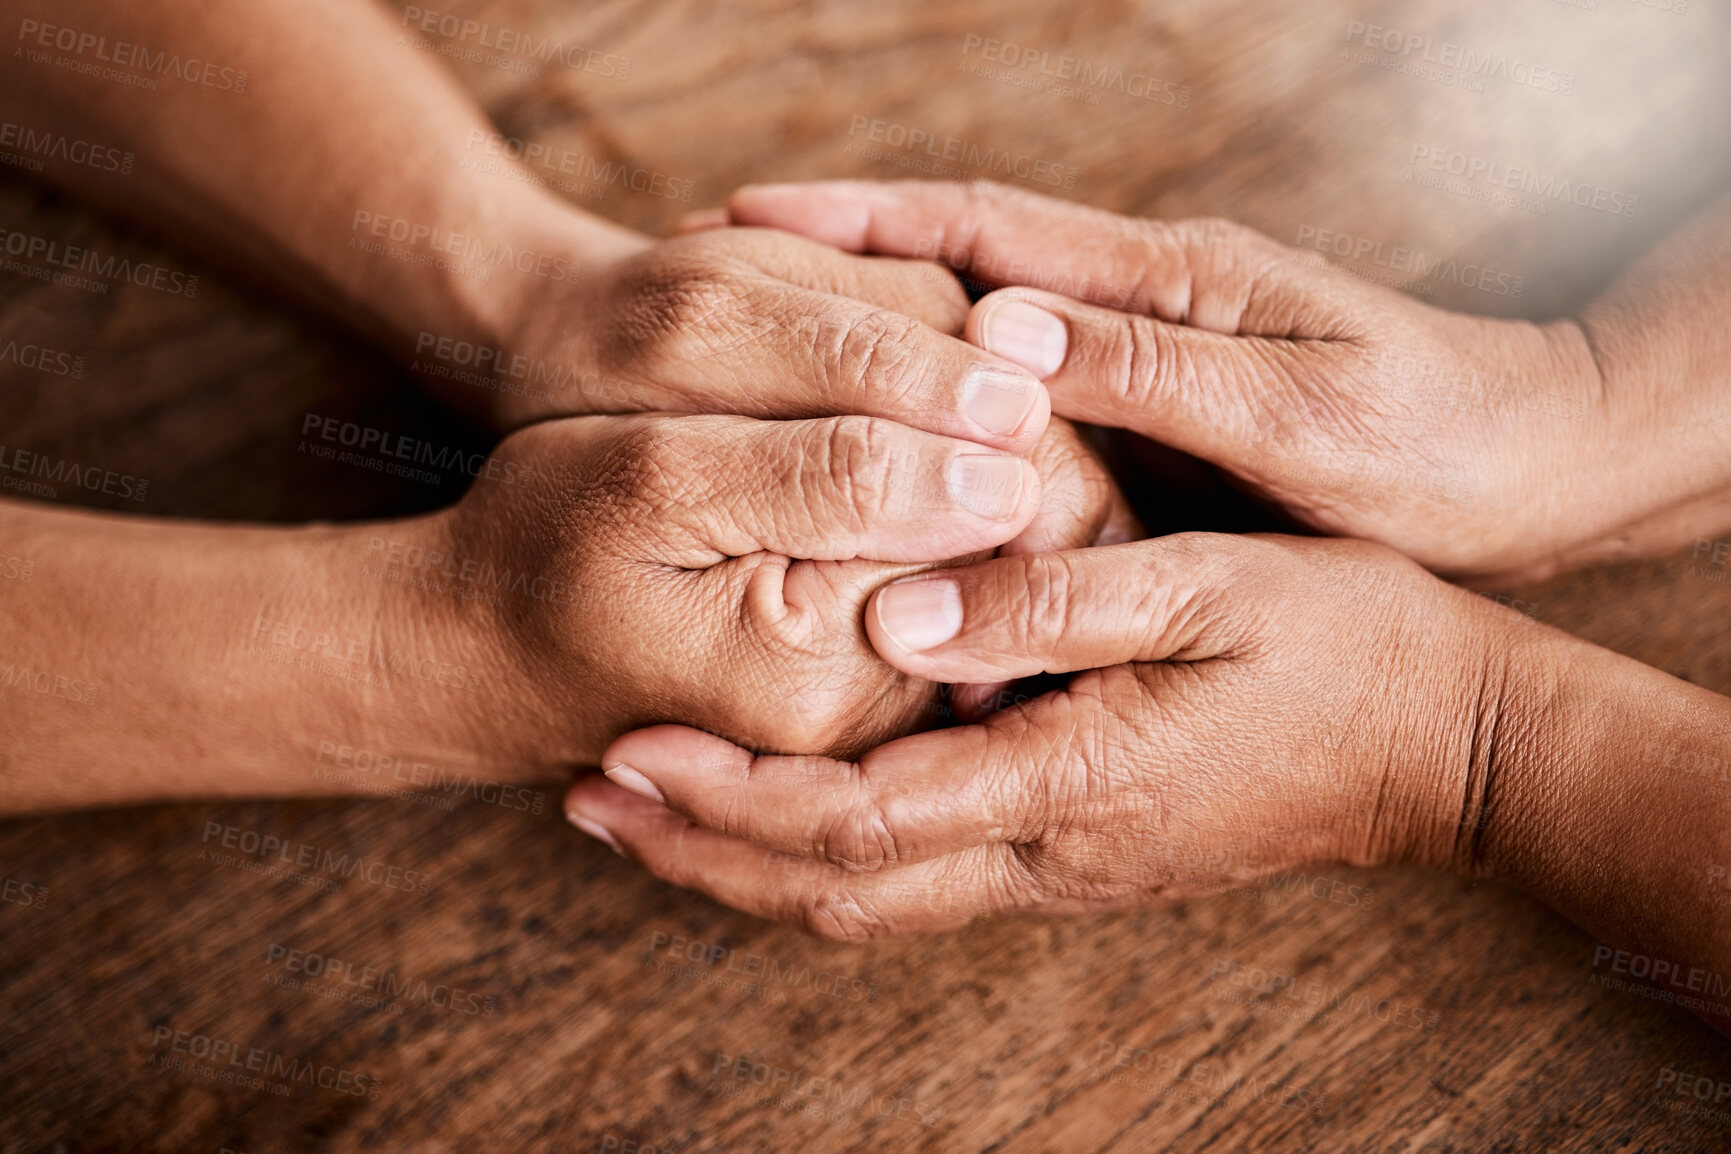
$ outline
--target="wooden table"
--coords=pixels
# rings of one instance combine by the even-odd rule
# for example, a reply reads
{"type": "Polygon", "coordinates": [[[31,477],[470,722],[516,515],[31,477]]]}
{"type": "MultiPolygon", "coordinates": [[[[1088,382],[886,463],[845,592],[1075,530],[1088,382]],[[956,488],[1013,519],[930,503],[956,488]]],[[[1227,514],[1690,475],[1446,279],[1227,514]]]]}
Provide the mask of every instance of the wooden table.
{"type": "MultiPolygon", "coordinates": [[[[552,794],[539,814],[464,796],[449,809],[407,800],[191,805],[0,824],[0,874],[15,882],[0,910],[0,1151],[556,1150],[629,1151],[1700,1150],[1731,1148],[1731,1052],[1683,1010],[1602,983],[1593,940],[1521,894],[1418,874],[1324,869],[1255,890],[1114,917],[991,920],[946,937],[844,948],[766,925],[658,883],[565,827],[552,794]],[[351,880],[334,893],[251,872],[211,854],[210,822],[430,873],[426,894],[351,880]],[[173,1032],[280,1058],[287,1093],[209,1082],[173,1032]]],[[[1341,263],[1455,309],[1543,318],[1574,307],[1731,178],[1731,13],[1700,0],[1488,0],[1453,4],[1232,0],[823,4],[505,0],[451,9],[628,58],[628,78],[453,63],[505,131],[694,183],[698,205],[752,179],[904,173],[866,145],[873,121],[950,136],[1075,172],[1063,195],[1128,213],[1230,215],[1290,243],[1347,240],[1341,263]],[[1387,49],[1371,25],[1525,63],[1482,81],[1387,49]],[[1585,203],[1498,204],[1474,157],[1591,188],[1585,203]],[[1107,72],[1093,95],[1031,87],[1030,51],[1107,72]],[[1400,274],[1378,264],[1377,244],[1456,262],[1400,274]]],[[[383,479],[297,453],[299,419],[310,410],[459,443],[485,443],[338,327],[10,174],[0,189],[0,224],[200,274],[196,297],[119,284],[100,294],[0,272],[0,339],[27,339],[85,357],[76,381],[1,362],[4,442],[149,478],[148,500],[107,505],[152,515],[289,520],[393,515],[450,502],[458,490],[383,479]]],[[[1731,593],[1684,557],[1590,570],[1517,593],[1540,618],[1721,692],[1731,690],[1731,593]]],[[[613,186],[577,184],[573,199],[632,225],[661,230],[687,205],[613,186]]],[[[1206,524],[1201,503],[1170,516],[1206,524]]],[[[1711,788],[1684,776],[1654,789],[1711,788]]]]}

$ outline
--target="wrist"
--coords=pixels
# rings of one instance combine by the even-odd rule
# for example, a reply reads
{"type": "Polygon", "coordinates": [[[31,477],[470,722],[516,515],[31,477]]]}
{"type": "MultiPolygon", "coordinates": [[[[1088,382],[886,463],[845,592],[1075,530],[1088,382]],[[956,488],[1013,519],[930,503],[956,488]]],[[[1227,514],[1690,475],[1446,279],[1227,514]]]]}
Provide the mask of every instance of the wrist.
{"type": "Polygon", "coordinates": [[[1623,319],[1590,312],[1581,320],[1567,320],[1544,326],[1552,365],[1569,381],[1569,396],[1584,395],[1591,401],[1549,423],[1555,435],[1576,449],[1566,460],[1546,466],[1537,452],[1527,458],[1548,475],[1528,477],[1529,493],[1558,491],[1544,512],[1569,530],[1555,551],[1561,567],[1667,555],[1731,527],[1731,392],[1717,385],[1703,386],[1714,374],[1657,350],[1658,338],[1627,339],[1623,319]]]}
{"type": "Polygon", "coordinates": [[[538,191],[528,190],[505,206],[491,205],[485,238],[450,236],[445,242],[470,259],[446,261],[437,271],[439,298],[435,308],[401,311],[393,322],[394,342],[415,377],[433,392],[487,426],[506,432],[545,417],[593,411],[580,386],[587,369],[551,352],[536,330],[535,319],[551,307],[560,313],[556,329],[566,335],[595,319],[596,301],[589,301],[611,264],[652,244],[645,236],[576,209],[538,191]]]}
{"type": "Polygon", "coordinates": [[[1449,871],[1472,878],[1503,874],[1510,846],[1523,844],[1527,823],[1557,801],[1543,792],[1555,714],[1557,643],[1573,640],[1494,600],[1444,585],[1425,575],[1427,597],[1415,608],[1400,644],[1406,669],[1396,692],[1387,694],[1395,722],[1377,746],[1363,752],[1371,759],[1364,782],[1354,794],[1356,822],[1349,825],[1347,861],[1368,866],[1408,865],[1449,871]]]}
{"type": "Polygon", "coordinates": [[[1643,952],[1671,967],[1674,993],[1700,993],[1695,983],[1700,972],[1725,973],[1731,954],[1731,929],[1722,915],[1726,871],[1731,862],[1731,802],[1725,792],[1726,750],[1731,747],[1731,701],[1623,656],[1540,626],[1543,637],[1516,660],[1524,672],[1510,699],[1475,876],[1500,879],[1532,893],[1603,942],[1643,952]]]}
{"type": "Polygon", "coordinates": [[[376,597],[372,644],[359,650],[378,691],[371,695],[373,713],[361,726],[396,761],[414,760],[436,772],[508,782],[564,780],[570,760],[556,721],[569,715],[569,707],[550,708],[536,699],[536,679],[512,647],[513,624],[544,584],[535,575],[503,566],[474,544],[475,535],[454,533],[461,505],[423,518],[356,527],[335,546],[342,558],[331,568],[349,572],[369,587],[356,600],[376,597]]]}

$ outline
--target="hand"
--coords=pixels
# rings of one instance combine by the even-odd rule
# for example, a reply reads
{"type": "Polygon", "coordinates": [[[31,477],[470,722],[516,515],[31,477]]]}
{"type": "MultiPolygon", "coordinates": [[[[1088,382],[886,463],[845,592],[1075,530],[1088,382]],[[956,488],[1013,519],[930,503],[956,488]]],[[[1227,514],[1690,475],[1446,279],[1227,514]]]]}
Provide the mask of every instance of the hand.
{"type": "MultiPolygon", "coordinates": [[[[999,549],[1000,556],[1041,553],[1139,540],[1147,535],[1111,474],[1082,431],[1069,422],[1055,417],[1028,458],[1042,479],[1040,511],[1022,534],[999,549]]],[[[1001,680],[984,683],[951,685],[947,703],[954,716],[964,721],[975,721],[1007,703],[1011,681],[1001,680]]]]}
{"type": "MultiPolygon", "coordinates": [[[[729,228],[655,243],[614,240],[603,248],[609,255],[571,280],[517,286],[509,353],[496,354],[509,384],[513,375],[534,387],[510,420],[514,424],[549,415],[651,411],[726,413],[782,419],[857,414],[895,419],[910,427],[1022,452],[1039,440],[1050,412],[1045,390],[1025,368],[957,340],[967,313],[967,298],[953,276],[933,263],[853,256],[785,233],[729,228]]],[[[436,355],[440,347],[429,337],[421,338],[436,355]]]]}
{"type": "MultiPolygon", "coordinates": [[[[633,727],[674,720],[710,728],[758,748],[807,751],[860,748],[932,717],[935,686],[897,673],[872,654],[861,623],[868,592],[891,577],[1033,534],[1068,546],[1108,524],[1109,512],[1055,506],[1044,514],[1041,472],[1023,457],[861,416],[772,423],[725,415],[577,418],[538,424],[505,440],[461,503],[425,522],[415,545],[379,559],[444,577],[463,571],[482,593],[530,576],[529,594],[469,603],[453,623],[465,640],[439,649],[491,654],[473,664],[500,671],[474,723],[479,742],[509,743],[530,764],[594,765],[610,740],[633,727]]],[[[1038,451],[1060,494],[1091,488],[1102,503],[1110,494],[1097,463],[1091,476],[1069,433],[1055,427],[1038,451]]],[[[454,618],[449,597],[427,594],[405,608],[405,628],[454,618]]]]}
{"type": "MultiPolygon", "coordinates": [[[[840,183],[743,188],[728,206],[732,222],[791,229],[849,250],[944,259],[965,276],[990,285],[1034,285],[991,294],[974,306],[967,337],[1044,377],[1056,412],[1071,418],[1130,429],[1215,463],[1311,528],[1386,543],[1440,572],[1507,582],[1602,557],[1664,552],[1688,541],[1672,522],[1710,493],[1679,493],[1658,463],[1669,440],[1654,434],[1683,422],[1683,408],[1655,411],[1653,398],[1601,379],[1599,347],[1574,320],[1541,325],[1452,314],[1356,278],[1241,226],[1218,220],[1136,220],[986,184],[840,183]]],[[[1707,487],[1718,470],[1702,468],[1691,483],[1707,487]]]]}
{"type": "Polygon", "coordinates": [[[1477,869],[1498,852],[1506,815],[1488,801],[1518,805],[1522,786],[1502,747],[1525,737],[1527,720],[1507,692],[1519,656],[1552,632],[1511,611],[1442,583],[1391,551],[1368,543],[1194,534],[1057,554],[1009,557],[898,581],[877,592],[866,614],[873,645],[899,671],[925,679],[970,682],[1085,669],[1066,687],[967,727],[918,734],[877,748],[855,763],[816,757],[753,756],[712,735],[669,726],[643,730],[615,741],[601,761],[609,776],[629,786],[650,781],[665,805],[596,777],[578,781],[567,798],[568,813],[609,835],[657,875],[753,913],[842,939],[950,926],[991,911],[1112,909],[1222,888],[1304,862],[1429,863],[1477,869]]]}

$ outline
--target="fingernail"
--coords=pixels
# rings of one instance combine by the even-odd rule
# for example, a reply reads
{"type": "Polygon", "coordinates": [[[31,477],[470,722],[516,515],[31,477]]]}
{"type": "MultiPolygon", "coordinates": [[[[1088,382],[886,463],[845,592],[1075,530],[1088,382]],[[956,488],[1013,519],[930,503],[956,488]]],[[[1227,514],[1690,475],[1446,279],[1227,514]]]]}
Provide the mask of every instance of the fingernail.
{"type": "Polygon", "coordinates": [[[926,578],[888,585],[879,592],[874,603],[880,630],[909,652],[923,651],[952,639],[962,626],[963,610],[959,589],[954,581],[944,578],[926,578]]]}
{"type": "Polygon", "coordinates": [[[980,320],[980,340],[986,350],[1024,367],[1042,379],[1054,373],[1063,363],[1067,349],[1067,328],[1058,317],[1033,305],[1012,298],[995,303],[980,320]]]}
{"type": "Polygon", "coordinates": [[[603,826],[574,812],[567,812],[568,820],[577,828],[591,837],[607,845],[617,854],[624,856],[621,845],[611,833],[603,826]]]}
{"type": "Polygon", "coordinates": [[[605,776],[616,784],[634,793],[659,803],[665,803],[665,797],[656,785],[641,772],[625,764],[620,764],[604,770],[605,776]]]}
{"type": "Polygon", "coordinates": [[[985,367],[971,373],[964,384],[963,409],[971,420],[989,433],[1005,436],[1015,433],[1035,405],[1039,383],[1030,376],[985,367]]]}
{"type": "Polygon", "coordinates": [[[1011,456],[961,455],[952,460],[948,470],[947,481],[951,497],[958,504],[982,516],[997,520],[1007,520],[1014,516],[1021,504],[1025,473],[1022,459],[1011,456]]]}

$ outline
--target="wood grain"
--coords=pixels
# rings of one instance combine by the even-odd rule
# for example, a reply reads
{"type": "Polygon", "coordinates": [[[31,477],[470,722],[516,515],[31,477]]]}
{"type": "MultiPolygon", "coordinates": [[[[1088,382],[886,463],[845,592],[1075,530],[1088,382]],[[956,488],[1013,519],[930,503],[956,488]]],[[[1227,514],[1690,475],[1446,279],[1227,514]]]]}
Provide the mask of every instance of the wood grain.
{"type": "MultiPolygon", "coordinates": [[[[0,903],[0,1151],[616,1150],[749,1151],[1706,1150],[1727,1148],[1731,1111],[1678,1112],[1659,1082],[1666,1068],[1731,1083],[1725,1042],[1683,1010],[1597,983],[1594,941],[1521,894],[1418,874],[1336,870],[1128,916],[980,921],[957,935],[847,947],[818,943],[662,885],[567,829],[552,795],[538,815],[460,796],[449,809],[412,801],[187,805],[0,824],[0,875],[48,888],[42,906],[0,903]],[[211,859],[211,822],[427,873],[424,895],[349,880],[334,893],[211,859]],[[286,1097],[152,1064],[160,1026],[378,1080],[377,1099],[291,1080],[286,1097]],[[322,985],[281,985],[290,948],[348,963],[322,985]],[[1325,992],[1337,1011],[1232,984],[1252,970],[1325,992]]],[[[548,32],[631,60],[628,80],[452,64],[506,131],[694,182],[700,204],[747,180],[907,173],[858,149],[857,117],[943,133],[1076,171],[1062,195],[1128,213],[1230,215],[1289,243],[1323,228],[1521,276],[1520,299],[1425,277],[1424,296],[1452,309],[1543,318],[1575,307],[1731,178],[1731,13],[1696,2],[1681,13],[1633,0],[1276,4],[1264,0],[882,3],[664,0],[567,5],[521,2],[450,6],[480,19],[548,32]],[[1479,92],[1345,56],[1350,21],[1422,33],[1574,74],[1572,96],[1492,80],[1479,92]],[[1639,197],[1634,218],[1553,203],[1543,215],[1408,181],[1415,145],[1480,156],[1639,197]],[[973,35],[1187,87],[1187,108],[1105,91],[1097,104],[965,72],[973,35]]],[[[0,338],[27,338],[84,356],[77,381],[0,364],[3,441],[149,478],[148,500],[108,504],[146,515],[289,521],[395,515],[448,503],[457,490],[386,480],[298,453],[299,419],[310,410],[458,443],[485,443],[332,321],[223,278],[142,231],[10,176],[0,185],[0,225],[201,273],[192,299],[121,284],[90,293],[0,271],[0,338]]],[[[1541,619],[1721,692],[1731,691],[1731,594],[1685,558],[1597,568],[1519,592],[1541,619]]],[[[661,230],[689,205],[598,185],[570,192],[577,202],[644,229],[661,230]]],[[[1211,505],[1169,501],[1171,524],[1209,524],[1211,505]]],[[[1654,789],[1711,788],[1683,775],[1654,789]]]]}

